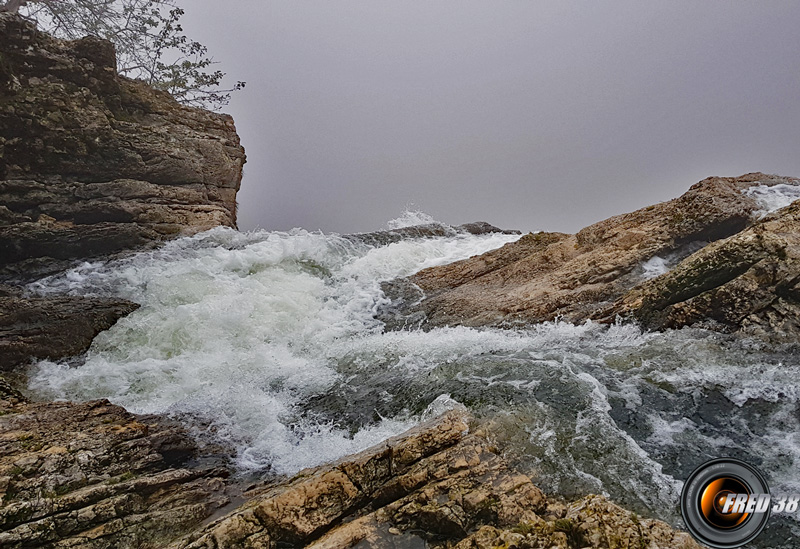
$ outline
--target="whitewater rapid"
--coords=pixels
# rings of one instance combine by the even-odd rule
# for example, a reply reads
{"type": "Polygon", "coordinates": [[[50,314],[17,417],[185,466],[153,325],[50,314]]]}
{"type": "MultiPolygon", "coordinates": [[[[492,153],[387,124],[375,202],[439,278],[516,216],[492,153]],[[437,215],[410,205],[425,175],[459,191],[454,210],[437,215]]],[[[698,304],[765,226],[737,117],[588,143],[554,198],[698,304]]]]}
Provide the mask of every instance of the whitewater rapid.
{"type": "MultiPolygon", "coordinates": [[[[774,489],[800,491],[796,470],[800,460],[800,396],[796,350],[772,349],[699,330],[646,334],[634,326],[550,323],[517,330],[450,328],[386,331],[374,313],[387,302],[379,283],[491,250],[518,239],[518,235],[448,232],[446,236],[409,238],[381,245],[365,239],[304,231],[243,233],[219,228],[121,259],[84,264],[28,286],[32,293],[119,296],[139,303],[142,307],[96,338],[86,356],[67,362],[39,362],[29,372],[29,389],[42,398],[81,400],[106,398],[134,412],[169,414],[188,423],[199,440],[221,441],[235,449],[235,462],[240,471],[287,474],[358,451],[409,428],[423,417],[462,404],[479,417],[493,420],[513,459],[547,491],[566,495],[604,493],[635,509],[675,523],[681,482],[701,461],[722,455],[743,458],[765,470],[774,489]]],[[[390,229],[430,219],[416,213],[392,222],[390,229]]]]}
{"type": "MultiPolygon", "coordinates": [[[[305,399],[325,393],[342,377],[341,364],[355,354],[378,352],[390,344],[374,314],[384,301],[379,282],[485,252],[517,239],[519,235],[492,234],[477,236],[459,233],[447,238],[410,239],[380,247],[361,244],[355,239],[306,231],[241,233],[224,227],[169,243],[163,248],[116,261],[84,264],[65,273],[33,284],[30,288],[39,293],[116,296],[138,302],[142,307],[96,338],[80,367],[43,361],[31,376],[30,388],[47,397],[77,399],[108,398],[134,412],[187,414],[209,422],[217,436],[235,444],[238,466],[248,469],[268,468],[282,475],[366,448],[413,425],[413,419],[403,417],[377,421],[355,431],[337,426],[334,418],[297,417],[298,406],[305,399]]],[[[390,229],[429,220],[414,212],[390,223],[390,229]]]]}

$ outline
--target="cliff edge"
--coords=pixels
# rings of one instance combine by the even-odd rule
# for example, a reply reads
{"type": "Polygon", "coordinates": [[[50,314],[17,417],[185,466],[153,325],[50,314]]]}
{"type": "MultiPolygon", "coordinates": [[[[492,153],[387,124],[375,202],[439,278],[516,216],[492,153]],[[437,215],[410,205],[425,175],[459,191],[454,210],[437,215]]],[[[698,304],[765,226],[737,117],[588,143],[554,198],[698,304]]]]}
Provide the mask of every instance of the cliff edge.
{"type": "Polygon", "coordinates": [[[114,45],[93,36],[70,42],[53,38],[18,16],[0,13],[0,269],[8,271],[11,264],[82,258],[121,251],[172,237],[191,234],[221,225],[236,227],[236,194],[240,185],[245,155],[231,117],[179,104],[170,95],[117,74],[114,45]]]}

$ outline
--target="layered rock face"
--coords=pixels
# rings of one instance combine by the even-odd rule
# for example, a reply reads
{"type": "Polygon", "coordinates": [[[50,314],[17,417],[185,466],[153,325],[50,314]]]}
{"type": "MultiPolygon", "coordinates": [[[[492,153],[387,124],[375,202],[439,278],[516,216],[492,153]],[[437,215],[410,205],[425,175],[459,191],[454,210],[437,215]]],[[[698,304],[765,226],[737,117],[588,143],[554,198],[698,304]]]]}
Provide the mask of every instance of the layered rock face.
{"type": "MultiPolygon", "coordinates": [[[[68,261],[133,249],[176,236],[190,234],[221,225],[236,227],[236,193],[240,184],[245,157],[231,117],[180,105],[169,95],[117,74],[114,48],[110,42],[90,37],[75,41],[55,40],[18,16],[0,13],[0,279],[22,281],[57,270],[68,261]]],[[[0,290],[0,370],[10,370],[37,358],[57,359],[84,353],[94,336],[137,307],[123,300],[68,297],[29,298],[17,291],[0,290]]]]}
{"type": "Polygon", "coordinates": [[[576,322],[592,319],[612,321],[618,316],[639,318],[649,327],[662,328],[697,324],[729,331],[745,331],[789,339],[797,339],[797,278],[800,274],[797,259],[797,225],[795,204],[760,220],[760,204],[747,190],[755,186],[798,185],[798,180],[756,173],[736,178],[710,178],[695,184],[682,197],[593,224],[576,234],[548,233],[530,234],[495,251],[452,264],[426,269],[404,280],[386,284],[387,294],[396,298],[390,311],[392,324],[396,325],[397,310],[425,325],[511,326],[560,319],[576,322]]]}
{"type": "Polygon", "coordinates": [[[647,328],[660,329],[695,325],[756,336],[774,341],[796,342],[800,334],[800,201],[773,213],[732,237],[710,244],[680,263],[670,272],[633,288],[599,316],[608,319],[618,316],[636,318],[647,328]]]}
{"type": "Polygon", "coordinates": [[[125,250],[170,237],[194,233],[220,225],[236,226],[236,193],[239,188],[245,156],[231,117],[177,104],[171,96],[117,74],[114,48],[110,42],[90,37],[75,41],[60,41],[38,31],[31,24],[11,14],[0,14],[0,267],[35,258],[73,259],[125,250]]]}
{"type": "Polygon", "coordinates": [[[183,428],[156,418],[136,416],[104,400],[81,403],[31,403],[0,380],[0,543],[3,547],[152,549],[313,547],[319,549],[357,547],[559,548],[592,547],[613,549],[631,547],[699,549],[687,534],[676,532],[663,522],[640,518],[595,495],[570,503],[544,496],[528,477],[510,468],[484,430],[469,431],[471,419],[462,411],[454,410],[365,451],[332,464],[301,472],[292,479],[257,485],[242,493],[236,490],[224,469],[197,466],[199,452],[183,428]],[[203,521],[244,500],[230,513],[203,527],[203,521]]]}
{"type": "Polygon", "coordinates": [[[0,546],[7,548],[45,548],[68,547],[97,548],[156,548],[195,527],[214,511],[231,501],[225,492],[227,472],[220,469],[184,466],[197,453],[194,444],[183,428],[152,418],[138,417],[104,400],[84,403],[31,403],[0,379],[0,546]]]}
{"type": "Polygon", "coordinates": [[[248,495],[251,499],[231,514],[169,546],[173,549],[307,547],[317,549],[337,549],[353,547],[390,548],[456,547],[460,549],[506,547],[526,548],[631,547],[700,549],[687,534],[675,532],[663,522],[647,519],[643,520],[596,495],[569,504],[545,497],[527,476],[510,469],[482,430],[470,433],[468,416],[464,412],[452,411],[377,446],[333,464],[300,472],[294,479],[276,486],[255,487],[248,495]]]}

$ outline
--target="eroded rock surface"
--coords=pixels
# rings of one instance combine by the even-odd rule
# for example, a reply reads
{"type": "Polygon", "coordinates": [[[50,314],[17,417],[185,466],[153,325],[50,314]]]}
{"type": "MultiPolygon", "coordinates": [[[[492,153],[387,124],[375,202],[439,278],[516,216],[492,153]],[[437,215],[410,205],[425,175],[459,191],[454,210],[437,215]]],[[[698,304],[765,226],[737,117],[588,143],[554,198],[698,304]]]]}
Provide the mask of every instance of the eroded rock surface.
{"type": "Polygon", "coordinates": [[[482,255],[446,265],[423,270],[409,278],[384,285],[388,295],[394,299],[387,315],[391,327],[402,325],[399,316],[421,325],[513,326],[557,319],[580,322],[590,319],[614,320],[617,314],[641,319],[654,328],[688,325],[711,319],[714,327],[734,330],[747,326],[761,326],[763,334],[777,327],[790,337],[797,338],[795,287],[796,215],[786,209],[759,221],[760,205],[746,190],[755,186],[798,185],[798,180],[756,173],[734,178],[709,178],[694,185],[682,197],[598,222],[573,235],[558,233],[527,234],[518,241],[482,255]]]}
{"type": "Polygon", "coordinates": [[[28,364],[35,359],[57,360],[78,355],[86,351],[97,334],[111,327],[117,320],[138,308],[137,304],[121,299],[80,297],[76,296],[30,297],[12,296],[0,296],[0,372],[7,372],[28,364]]]}
{"type": "Polygon", "coordinates": [[[218,225],[236,226],[236,193],[239,188],[245,156],[231,117],[177,104],[170,95],[118,75],[112,43],[92,37],[64,42],[37,31],[33,25],[12,14],[0,14],[0,269],[14,263],[45,257],[56,259],[81,258],[134,248],[162,239],[202,231],[218,225]]]}
{"type": "Polygon", "coordinates": [[[647,328],[658,329],[697,325],[725,331],[757,336],[774,341],[796,342],[800,333],[800,201],[759,220],[747,229],[731,237],[708,245],[679,264],[669,272],[632,289],[601,315],[609,319],[618,315],[637,318],[647,328]]]}
{"type": "Polygon", "coordinates": [[[159,548],[194,527],[229,500],[225,492],[226,471],[218,469],[188,468],[182,467],[195,453],[194,444],[182,428],[135,416],[104,400],[81,403],[31,403],[0,379],[0,548],[159,548]]]}
{"type": "Polygon", "coordinates": [[[528,477],[511,469],[482,431],[469,432],[469,417],[463,411],[452,411],[366,451],[325,466],[301,472],[289,481],[276,486],[255,487],[248,495],[251,499],[237,510],[170,546],[175,549],[310,547],[316,549],[359,547],[387,548],[412,547],[596,547],[613,548],[634,547],[699,549],[687,534],[679,533],[660,521],[641,519],[595,495],[569,505],[546,497],[528,477]]]}

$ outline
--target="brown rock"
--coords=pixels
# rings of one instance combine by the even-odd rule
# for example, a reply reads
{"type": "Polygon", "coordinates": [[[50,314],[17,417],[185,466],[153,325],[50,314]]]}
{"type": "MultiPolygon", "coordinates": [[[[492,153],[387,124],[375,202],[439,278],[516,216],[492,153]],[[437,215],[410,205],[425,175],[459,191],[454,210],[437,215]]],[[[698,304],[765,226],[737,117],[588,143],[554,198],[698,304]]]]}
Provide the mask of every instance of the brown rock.
{"type": "Polygon", "coordinates": [[[596,495],[567,506],[547,499],[528,477],[512,470],[488,441],[485,431],[468,432],[469,417],[462,411],[452,411],[370,449],[330,465],[303,471],[287,482],[250,491],[251,500],[232,513],[171,545],[172,549],[306,547],[316,549],[338,549],[350,547],[399,548],[450,547],[627,547],[607,540],[614,535],[636,547],[700,549],[690,539],[656,520],[642,520],[596,495]],[[584,545],[569,545],[579,538],[584,545]]]}
{"type": "Polygon", "coordinates": [[[302,471],[292,479],[259,485],[243,495],[249,500],[230,513],[205,526],[199,524],[231,501],[223,470],[187,466],[187,461],[201,457],[183,428],[174,423],[131,414],[105,400],[82,403],[31,403],[5,383],[0,381],[0,543],[3,547],[86,548],[246,548],[309,547],[320,549],[355,547],[395,548],[452,547],[638,547],[697,549],[690,539],[658,521],[641,519],[596,495],[569,504],[547,499],[528,477],[513,470],[489,442],[486,431],[469,432],[470,418],[462,411],[452,411],[363,452],[321,467],[302,471]]]}
{"type": "Polygon", "coordinates": [[[137,304],[120,299],[76,297],[78,296],[34,297],[27,298],[10,296],[0,298],[0,372],[13,370],[36,359],[47,359],[56,360],[81,354],[88,349],[93,339],[98,333],[111,327],[117,320],[138,308],[137,304]]]}
{"type": "MultiPolygon", "coordinates": [[[[407,289],[412,286],[424,295],[413,296],[401,309],[406,318],[419,319],[425,325],[510,326],[557,319],[578,322],[593,318],[613,319],[609,315],[617,311],[630,312],[630,308],[610,306],[644,281],[643,264],[656,256],[668,258],[675,264],[712,242],[727,239],[753,224],[758,206],[754,199],[741,192],[756,184],[771,185],[797,182],[790,179],[755,173],[737,178],[709,178],[698,183],[679,198],[605,220],[588,227],[573,235],[558,233],[530,234],[497,250],[459,262],[423,270],[407,279],[386,285],[387,290],[400,287],[407,297],[414,293],[407,289]]],[[[705,273],[711,277],[699,285],[715,286],[712,269],[705,273]]],[[[778,228],[765,227],[762,234],[778,228]]],[[[396,318],[398,305],[395,301],[393,314],[396,318]]],[[[392,325],[401,324],[393,319],[392,325]]]]}
{"type": "Polygon", "coordinates": [[[38,547],[131,548],[158,547],[196,526],[216,509],[228,502],[225,490],[224,471],[182,468],[183,464],[195,455],[194,445],[183,429],[135,416],[105,400],[82,403],[30,403],[6,385],[0,384],[0,546],[7,548],[38,547]]]}
{"type": "Polygon", "coordinates": [[[36,30],[32,24],[11,14],[0,14],[0,204],[0,266],[40,257],[71,259],[128,249],[177,235],[190,234],[220,225],[236,227],[236,193],[239,188],[245,156],[231,117],[177,104],[170,95],[118,75],[112,43],[91,37],[75,41],[60,41],[36,30]]]}
{"type": "Polygon", "coordinates": [[[659,329],[698,325],[727,331],[759,336],[775,341],[797,341],[800,330],[800,217],[800,201],[766,217],[747,229],[731,237],[708,245],[680,263],[668,273],[646,282],[631,290],[600,315],[609,318],[617,315],[635,318],[648,328],[659,329]]]}
{"type": "Polygon", "coordinates": [[[568,505],[566,516],[562,518],[547,517],[521,521],[512,529],[501,529],[491,526],[484,526],[476,532],[455,545],[455,549],[492,549],[498,547],[521,549],[559,549],[597,547],[608,549],[626,549],[636,547],[652,549],[701,549],[699,545],[687,534],[673,530],[665,523],[651,519],[644,519],[611,503],[601,496],[591,495],[568,505]]]}
{"type": "MultiPolygon", "coordinates": [[[[292,480],[258,494],[233,513],[208,526],[204,532],[191,535],[175,547],[217,547],[226,546],[259,547],[258,543],[284,542],[300,545],[311,540],[345,517],[351,515],[368,504],[370,499],[381,499],[373,493],[381,490],[393,476],[407,469],[413,463],[457,442],[468,429],[464,414],[452,412],[432,423],[424,424],[399,437],[391,438],[375,447],[335,463],[314,469],[301,471],[292,480]]],[[[394,497],[409,487],[395,486],[394,497]]]]}

